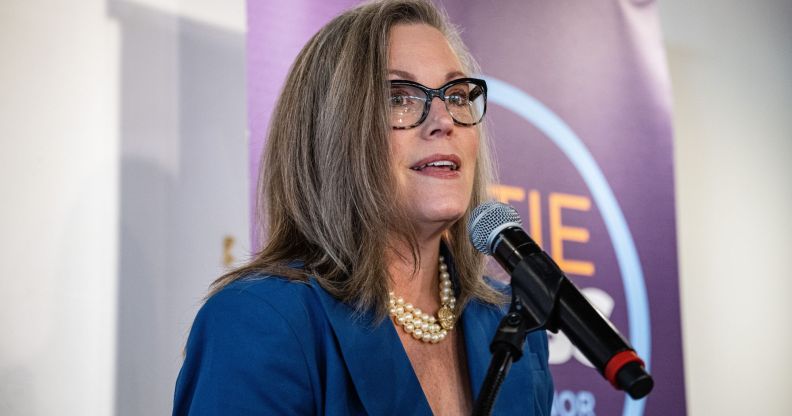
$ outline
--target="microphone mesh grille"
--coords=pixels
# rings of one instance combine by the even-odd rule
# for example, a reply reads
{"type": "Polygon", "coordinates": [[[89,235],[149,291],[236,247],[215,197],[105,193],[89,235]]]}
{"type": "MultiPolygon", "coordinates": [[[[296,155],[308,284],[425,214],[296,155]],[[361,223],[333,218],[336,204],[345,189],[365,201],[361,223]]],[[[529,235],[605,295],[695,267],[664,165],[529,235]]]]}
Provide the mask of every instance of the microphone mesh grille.
{"type": "Polygon", "coordinates": [[[494,201],[488,201],[478,206],[471,212],[468,224],[468,231],[471,242],[476,249],[484,254],[491,255],[491,244],[498,232],[507,226],[517,226],[522,227],[521,218],[514,208],[508,205],[494,201]]]}

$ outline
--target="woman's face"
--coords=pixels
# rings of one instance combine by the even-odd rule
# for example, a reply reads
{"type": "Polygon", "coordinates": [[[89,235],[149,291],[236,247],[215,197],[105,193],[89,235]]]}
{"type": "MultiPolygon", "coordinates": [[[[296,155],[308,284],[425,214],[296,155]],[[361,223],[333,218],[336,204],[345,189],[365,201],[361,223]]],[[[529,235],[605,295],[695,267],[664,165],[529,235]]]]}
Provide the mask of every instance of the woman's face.
{"type": "MultiPolygon", "coordinates": [[[[423,232],[442,231],[464,215],[471,197],[479,142],[478,130],[475,126],[467,127],[455,124],[441,99],[434,98],[427,116],[423,123],[414,128],[403,130],[390,130],[390,145],[393,165],[403,203],[414,223],[423,232]],[[444,161],[454,163],[455,167],[442,166],[444,161]],[[431,162],[439,162],[439,166],[426,166],[431,162]]],[[[463,72],[460,61],[441,32],[433,27],[423,24],[401,24],[393,27],[390,34],[388,67],[390,80],[408,80],[417,82],[429,88],[438,88],[452,80],[469,76],[463,72]]]]}

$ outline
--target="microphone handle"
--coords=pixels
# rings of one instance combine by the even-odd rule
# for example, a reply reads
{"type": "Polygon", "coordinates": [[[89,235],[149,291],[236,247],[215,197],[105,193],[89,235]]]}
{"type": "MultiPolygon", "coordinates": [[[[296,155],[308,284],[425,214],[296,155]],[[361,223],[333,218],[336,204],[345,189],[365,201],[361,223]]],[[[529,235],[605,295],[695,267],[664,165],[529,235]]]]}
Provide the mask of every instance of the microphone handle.
{"type": "Polygon", "coordinates": [[[628,343],[609,321],[595,308],[591,304],[571,281],[564,279],[559,292],[557,311],[557,318],[559,322],[559,326],[570,340],[603,375],[606,364],[619,352],[632,349],[628,343]]]}
{"type": "Polygon", "coordinates": [[[608,319],[592,306],[582,293],[572,282],[565,278],[561,284],[558,299],[557,318],[561,329],[568,338],[613,386],[626,392],[635,400],[647,395],[653,388],[653,380],[644,367],[644,363],[637,355],[629,344],[608,319]]]}

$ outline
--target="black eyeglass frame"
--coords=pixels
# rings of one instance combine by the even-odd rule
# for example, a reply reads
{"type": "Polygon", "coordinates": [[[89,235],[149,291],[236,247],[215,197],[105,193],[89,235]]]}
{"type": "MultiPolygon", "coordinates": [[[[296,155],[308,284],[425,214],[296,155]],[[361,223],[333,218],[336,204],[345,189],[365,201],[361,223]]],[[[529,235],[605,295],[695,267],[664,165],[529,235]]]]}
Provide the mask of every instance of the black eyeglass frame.
{"type": "Polygon", "coordinates": [[[482,121],[486,113],[487,105],[487,85],[485,80],[476,78],[460,78],[449,81],[438,89],[429,88],[417,82],[406,80],[390,80],[390,86],[406,85],[420,89],[427,95],[422,114],[417,122],[409,126],[390,126],[394,129],[404,130],[413,128],[418,126],[424,122],[429,112],[432,101],[437,97],[441,99],[455,124],[468,127],[478,124],[482,121]],[[470,83],[482,88],[484,101],[484,106],[479,120],[474,123],[462,123],[457,120],[448,108],[446,98],[445,91],[449,88],[462,83],[470,83]]]}

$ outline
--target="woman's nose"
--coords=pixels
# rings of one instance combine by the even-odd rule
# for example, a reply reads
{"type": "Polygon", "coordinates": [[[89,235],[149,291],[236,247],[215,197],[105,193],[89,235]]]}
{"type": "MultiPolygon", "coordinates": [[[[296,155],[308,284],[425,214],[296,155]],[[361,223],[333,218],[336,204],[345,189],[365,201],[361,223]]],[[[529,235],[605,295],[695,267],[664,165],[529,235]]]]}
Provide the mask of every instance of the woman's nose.
{"type": "Polygon", "coordinates": [[[454,127],[454,121],[447,109],[444,101],[437,97],[433,97],[430,106],[429,114],[427,115],[427,119],[424,125],[428,138],[435,137],[442,137],[448,135],[454,127]]]}

